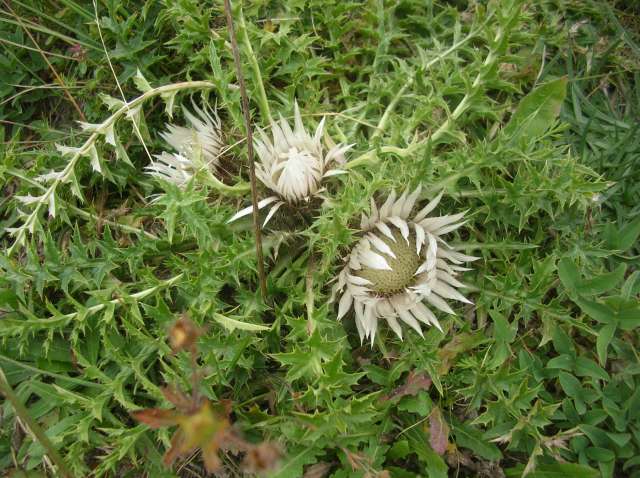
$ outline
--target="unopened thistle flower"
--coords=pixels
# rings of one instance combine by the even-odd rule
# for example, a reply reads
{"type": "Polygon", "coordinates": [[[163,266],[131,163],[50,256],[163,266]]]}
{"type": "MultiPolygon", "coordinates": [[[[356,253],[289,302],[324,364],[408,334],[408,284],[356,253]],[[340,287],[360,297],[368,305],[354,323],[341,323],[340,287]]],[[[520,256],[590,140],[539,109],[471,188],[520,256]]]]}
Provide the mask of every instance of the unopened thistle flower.
{"type": "MultiPolygon", "coordinates": [[[[271,122],[273,141],[262,130],[258,129],[259,138],[254,139],[255,149],[259,159],[256,163],[256,176],[273,194],[258,202],[258,208],[261,209],[267,206],[271,207],[264,222],[265,226],[280,207],[286,204],[293,205],[309,201],[323,192],[322,180],[328,177],[343,173],[341,169],[332,169],[334,163],[338,165],[345,163],[344,153],[353,146],[335,145],[329,137],[325,138],[323,147],[323,134],[325,117],[321,121],[312,137],[304,127],[297,102],[294,107],[294,130],[283,117],[279,122],[271,122]]],[[[238,212],[228,222],[232,221],[252,213],[254,209],[250,206],[238,212]]]]}
{"type": "Polygon", "coordinates": [[[155,156],[156,160],[151,162],[145,169],[152,175],[172,183],[183,188],[199,170],[205,168],[211,171],[219,162],[220,153],[223,146],[221,134],[221,122],[215,110],[201,109],[194,105],[195,115],[185,108],[184,113],[190,127],[177,126],[172,124],[167,124],[167,131],[161,133],[162,138],[177,152],[173,153],[165,152],[155,156]]]}
{"type": "Polygon", "coordinates": [[[370,216],[363,214],[361,222],[362,237],[352,250],[347,259],[347,264],[339,274],[332,296],[333,301],[339,296],[338,319],[342,318],[353,306],[357,329],[362,342],[366,337],[373,343],[380,319],[384,319],[401,340],[403,335],[400,322],[404,322],[422,336],[420,322],[442,329],[431,307],[450,314],[455,314],[445,299],[471,303],[456,289],[465,286],[455,278],[460,271],[470,270],[460,264],[478,259],[455,251],[445,243],[441,236],[453,231],[463,224],[464,212],[453,215],[428,217],[429,213],[436,207],[442,197],[442,193],[415,214],[411,212],[420,193],[419,186],[413,193],[405,191],[398,199],[393,191],[379,210],[372,198],[370,216]]]}

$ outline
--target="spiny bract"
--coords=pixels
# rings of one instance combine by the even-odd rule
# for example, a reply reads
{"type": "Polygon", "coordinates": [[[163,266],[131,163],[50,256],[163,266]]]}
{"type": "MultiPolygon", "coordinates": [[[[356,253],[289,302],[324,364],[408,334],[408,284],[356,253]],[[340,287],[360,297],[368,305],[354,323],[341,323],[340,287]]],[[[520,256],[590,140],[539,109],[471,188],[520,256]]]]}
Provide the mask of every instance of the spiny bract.
{"type": "MultiPolygon", "coordinates": [[[[273,140],[272,142],[262,129],[258,129],[259,139],[253,140],[259,160],[256,164],[256,177],[274,194],[258,202],[259,209],[272,205],[264,222],[265,226],[280,207],[286,204],[294,205],[302,201],[307,201],[323,192],[322,182],[325,178],[345,172],[339,169],[330,169],[332,164],[342,165],[346,160],[344,155],[353,145],[334,144],[328,136],[322,141],[325,121],[324,117],[317,128],[313,137],[305,130],[297,102],[294,104],[294,130],[282,116],[279,122],[271,122],[273,140]],[[323,153],[326,145],[327,153],[323,153]]],[[[250,206],[238,212],[227,222],[231,222],[252,213],[254,209],[250,206]]]]}
{"type": "Polygon", "coordinates": [[[167,130],[160,135],[177,153],[164,152],[155,156],[156,160],[152,162],[145,168],[151,175],[172,183],[183,189],[199,169],[207,168],[210,172],[218,164],[221,151],[223,147],[220,117],[215,110],[211,111],[207,108],[201,109],[194,105],[193,106],[197,116],[192,113],[185,108],[184,113],[190,127],[177,126],[172,124],[167,124],[167,130]]]}

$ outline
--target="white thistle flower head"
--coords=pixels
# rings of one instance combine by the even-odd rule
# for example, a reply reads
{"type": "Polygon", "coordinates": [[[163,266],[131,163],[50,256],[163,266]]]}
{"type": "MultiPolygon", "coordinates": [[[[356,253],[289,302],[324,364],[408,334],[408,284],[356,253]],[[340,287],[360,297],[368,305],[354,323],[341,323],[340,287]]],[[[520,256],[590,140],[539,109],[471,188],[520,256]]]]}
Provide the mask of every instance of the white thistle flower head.
{"type": "Polygon", "coordinates": [[[221,151],[223,147],[220,118],[215,110],[211,111],[207,108],[201,109],[194,104],[195,115],[185,108],[184,111],[189,127],[178,126],[171,124],[167,124],[167,131],[160,133],[164,140],[176,151],[175,153],[163,152],[159,155],[155,155],[155,159],[145,169],[152,175],[172,183],[183,188],[199,170],[205,168],[211,171],[218,165],[221,151]]]}
{"type": "MultiPolygon", "coordinates": [[[[353,145],[336,144],[327,136],[323,138],[325,118],[322,119],[312,137],[304,127],[297,100],[294,105],[294,128],[281,116],[280,121],[271,123],[272,141],[262,129],[258,129],[258,138],[254,139],[254,146],[259,159],[256,163],[256,177],[274,194],[257,203],[259,210],[271,204],[271,208],[264,222],[265,226],[280,207],[286,204],[294,206],[302,202],[308,202],[314,197],[318,197],[324,190],[322,183],[325,178],[346,172],[334,167],[346,163],[345,154],[353,145]]],[[[253,207],[247,207],[236,214],[227,222],[231,222],[252,213],[253,207]]]]}
{"type": "Polygon", "coordinates": [[[361,341],[368,338],[373,343],[380,319],[384,319],[398,337],[402,340],[402,321],[422,336],[421,323],[442,329],[431,307],[450,314],[455,314],[445,299],[451,299],[471,304],[457,289],[465,286],[455,278],[459,272],[469,270],[460,264],[478,259],[453,250],[441,237],[463,225],[464,212],[453,215],[427,217],[442,198],[442,192],[415,215],[412,211],[421,190],[420,186],[411,193],[406,191],[398,198],[393,190],[382,207],[378,208],[372,198],[370,216],[362,215],[361,228],[363,235],[347,257],[347,264],[339,274],[330,301],[339,299],[338,321],[353,307],[357,328],[361,341]]]}

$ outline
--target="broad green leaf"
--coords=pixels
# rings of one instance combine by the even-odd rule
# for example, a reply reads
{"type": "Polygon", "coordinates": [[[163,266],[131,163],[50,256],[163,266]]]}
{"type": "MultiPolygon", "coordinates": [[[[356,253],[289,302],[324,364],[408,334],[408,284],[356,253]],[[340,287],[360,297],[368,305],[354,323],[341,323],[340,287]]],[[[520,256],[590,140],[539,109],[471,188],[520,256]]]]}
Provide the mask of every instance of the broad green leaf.
{"type": "Polygon", "coordinates": [[[559,369],[568,370],[568,371],[572,370],[576,359],[572,356],[567,354],[562,354],[552,359],[547,362],[547,368],[552,369],[559,369]]]}
{"type": "MultiPolygon", "coordinates": [[[[599,471],[590,467],[582,465],[566,463],[549,465],[543,464],[538,465],[533,471],[526,475],[526,478],[600,478],[599,471]]],[[[516,467],[504,470],[507,478],[523,478],[524,465],[521,465],[516,467]]]]}
{"type": "Polygon", "coordinates": [[[621,228],[616,236],[616,248],[624,252],[633,247],[636,243],[640,234],[640,216],[632,222],[627,224],[621,228]]]}
{"type": "Polygon", "coordinates": [[[615,457],[615,453],[609,449],[598,447],[590,447],[585,450],[586,456],[592,460],[600,462],[614,461],[615,457]]]}
{"type": "Polygon", "coordinates": [[[558,274],[562,283],[567,290],[574,292],[578,290],[580,286],[581,282],[580,274],[578,269],[575,264],[571,259],[567,258],[562,258],[558,263],[558,274]]]}
{"type": "Polygon", "coordinates": [[[558,116],[566,94],[567,78],[563,77],[540,86],[531,92],[522,100],[513,114],[509,122],[504,129],[504,134],[508,137],[520,139],[534,139],[543,135],[554,123],[558,116]]]}
{"type": "Polygon", "coordinates": [[[438,455],[428,444],[426,436],[422,429],[414,428],[406,434],[412,449],[418,456],[419,460],[425,464],[425,473],[428,478],[447,478],[448,474],[448,467],[441,456],[438,455]]]}
{"type": "Polygon", "coordinates": [[[474,452],[477,455],[488,460],[497,461],[502,458],[502,454],[499,448],[494,444],[483,438],[480,431],[470,426],[463,424],[454,424],[453,429],[456,445],[460,447],[467,448],[474,452]]]}
{"type": "Polygon", "coordinates": [[[213,318],[227,329],[232,332],[237,329],[241,330],[250,331],[265,331],[270,329],[269,327],[262,325],[245,322],[230,318],[218,313],[214,313],[213,318]]]}
{"type": "Polygon", "coordinates": [[[593,378],[607,381],[610,378],[608,373],[593,361],[583,356],[576,357],[575,371],[578,376],[587,376],[593,378]]]}
{"type": "Polygon", "coordinates": [[[578,293],[585,295],[598,295],[609,291],[617,286],[624,277],[627,268],[625,263],[621,263],[614,271],[603,274],[593,278],[581,281],[578,287],[578,293]]]}
{"type": "Polygon", "coordinates": [[[605,325],[599,330],[598,335],[596,341],[596,346],[599,362],[603,367],[606,363],[607,359],[607,354],[609,345],[614,336],[617,326],[615,323],[605,325]]]}
{"type": "Polygon", "coordinates": [[[578,398],[581,397],[583,390],[580,381],[572,375],[568,373],[564,372],[560,372],[559,375],[560,384],[567,395],[574,398],[578,398]]]}

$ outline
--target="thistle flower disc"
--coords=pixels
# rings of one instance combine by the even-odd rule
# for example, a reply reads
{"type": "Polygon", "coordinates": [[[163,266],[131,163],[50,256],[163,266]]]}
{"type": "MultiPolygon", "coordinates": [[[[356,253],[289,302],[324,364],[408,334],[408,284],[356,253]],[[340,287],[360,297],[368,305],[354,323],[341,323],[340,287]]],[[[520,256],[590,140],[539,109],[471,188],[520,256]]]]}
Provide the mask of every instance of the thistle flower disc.
{"type": "MultiPolygon", "coordinates": [[[[343,170],[330,168],[335,164],[340,165],[346,161],[344,155],[353,145],[337,145],[328,137],[323,140],[325,118],[322,119],[313,136],[308,133],[303,124],[297,101],[294,106],[294,129],[282,116],[279,121],[271,123],[272,141],[263,130],[258,129],[258,137],[253,141],[259,160],[256,164],[256,177],[274,194],[258,202],[258,210],[270,205],[270,210],[264,222],[265,226],[280,207],[286,204],[294,206],[303,201],[308,202],[313,197],[319,196],[324,190],[321,183],[327,177],[344,173],[343,170]],[[326,146],[327,152],[323,153],[326,146]]],[[[247,207],[236,214],[227,222],[231,222],[252,213],[253,207],[247,207]]]]}
{"type": "Polygon", "coordinates": [[[410,194],[406,190],[398,199],[393,191],[380,209],[371,200],[371,215],[362,215],[361,226],[363,235],[347,257],[347,264],[340,273],[332,295],[332,300],[339,298],[338,320],[342,318],[352,307],[355,312],[356,324],[361,340],[368,338],[373,343],[379,319],[384,319],[402,340],[402,329],[399,322],[403,322],[422,335],[420,324],[433,325],[441,329],[439,322],[427,304],[449,314],[455,314],[444,299],[451,299],[471,303],[456,289],[465,286],[455,278],[458,273],[469,269],[462,267],[462,263],[478,259],[455,251],[449,247],[441,237],[463,225],[463,213],[438,217],[427,217],[440,201],[442,193],[413,216],[412,211],[420,192],[420,186],[410,194]]]}
{"type": "Polygon", "coordinates": [[[160,135],[177,153],[161,152],[145,169],[152,175],[177,185],[182,188],[188,183],[198,170],[205,168],[211,171],[218,165],[221,151],[223,147],[220,118],[215,110],[201,109],[193,105],[196,115],[192,113],[185,108],[184,113],[190,127],[177,126],[172,124],[167,124],[167,130],[160,135]]]}

